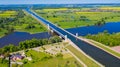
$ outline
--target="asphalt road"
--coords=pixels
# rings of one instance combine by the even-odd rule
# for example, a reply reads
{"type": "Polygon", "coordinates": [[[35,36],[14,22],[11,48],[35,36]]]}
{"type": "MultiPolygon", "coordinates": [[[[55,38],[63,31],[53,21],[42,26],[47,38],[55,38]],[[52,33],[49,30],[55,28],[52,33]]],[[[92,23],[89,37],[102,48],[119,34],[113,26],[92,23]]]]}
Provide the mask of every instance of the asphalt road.
{"type": "Polygon", "coordinates": [[[50,22],[39,16],[30,10],[28,9],[26,9],[24,10],[33,16],[46,25],[48,25],[49,23],[50,28],[51,28],[56,31],[58,31],[56,32],[63,35],[67,35],[67,37],[81,49],[88,55],[100,63],[106,67],[120,67],[120,59],[119,59],[108,53],[100,49],[85,42],[80,40],[81,39],[77,39],[76,41],[76,37],[72,35],[67,32],[56,26],[50,22]]]}

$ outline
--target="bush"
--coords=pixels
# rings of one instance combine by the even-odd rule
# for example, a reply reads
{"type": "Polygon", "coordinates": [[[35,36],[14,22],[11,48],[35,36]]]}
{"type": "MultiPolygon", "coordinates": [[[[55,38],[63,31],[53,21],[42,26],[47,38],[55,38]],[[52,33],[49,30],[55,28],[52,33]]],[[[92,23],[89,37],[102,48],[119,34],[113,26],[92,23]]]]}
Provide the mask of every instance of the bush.
{"type": "Polygon", "coordinates": [[[63,54],[59,53],[55,56],[58,57],[63,57],[63,54]]]}
{"type": "Polygon", "coordinates": [[[29,61],[26,59],[24,59],[23,62],[25,64],[29,61]]]}

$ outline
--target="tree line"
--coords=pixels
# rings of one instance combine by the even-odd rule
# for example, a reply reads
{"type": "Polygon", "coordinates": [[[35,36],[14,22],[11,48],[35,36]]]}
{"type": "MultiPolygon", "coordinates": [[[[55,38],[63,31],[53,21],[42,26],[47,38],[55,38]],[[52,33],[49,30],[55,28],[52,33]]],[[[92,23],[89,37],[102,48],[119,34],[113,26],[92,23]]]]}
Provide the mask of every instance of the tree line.
{"type": "Polygon", "coordinates": [[[119,46],[120,44],[120,33],[114,33],[110,34],[106,31],[102,32],[104,33],[99,33],[95,35],[92,35],[90,34],[84,37],[91,39],[92,39],[99,42],[111,47],[115,46],[119,46]]]}

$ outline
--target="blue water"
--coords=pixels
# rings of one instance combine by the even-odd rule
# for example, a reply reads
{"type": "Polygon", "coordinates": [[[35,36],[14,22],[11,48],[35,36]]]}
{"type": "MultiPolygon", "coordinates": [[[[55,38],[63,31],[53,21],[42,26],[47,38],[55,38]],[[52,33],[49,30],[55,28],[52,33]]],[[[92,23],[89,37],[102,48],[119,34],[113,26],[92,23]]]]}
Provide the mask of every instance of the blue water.
{"type": "Polygon", "coordinates": [[[79,36],[85,36],[89,34],[98,34],[100,32],[104,32],[104,30],[107,30],[109,34],[110,32],[110,34],[120,32],[120,22],[111,22],[109,23],[104,24],[106,25],[98,26],[87,26],[75,28],[65,29],[68,31],[74,34],[78,33],[79,36]]]}
{"type": "MultiPolygon", "coordinates": [[[[79,33],[77,34],[80,36],[85,36],[89,34],[93,34],[91,35],[98,34],[100,32],[104,32],[102,31],[106,30],[110,33],[115,33],[120,32],[120,22],[113,22],[109,23],[104,24],[106,25],[100,26],[87,26],[75,28],[65,29],[68,31],[72,33],[73,34],[79,33]]],[[[24,32],[15,32],[13,33],[12,33],[4,37],[0,38],[0,47],[2,47],[6,45],[11,44],[18,45],[20,41],[31,40],[29,39],[35,38],[40,39],[52,37],[50,36],[52,35],[47,32],[39,33],[35,34],[31,34],[24,32]]]]}
{"type": "MultiPolygon", "coordinates": [[[[87,26],[75,28],[65,29],[68,31],[72,33],[73,34],[79,33],[77,34],[80,36],[85,36],[89,34],[93,34],[91,35],[98,34],[100,32],[104,32],[102,31],[106,30],[110,33],[115,33],[120,32],[120,22],[113,22],[109,23],[104,24],[106,25],[100,26],[87,26]]],[[[0,47],[2,47],[6,45],[11,44],[18,45],[19,43],[19,42],[32,39],[33,38],[41,39],[46,38],[52,37],[50,36],[52,35],[47,32],[39,33],[35,34],[31,34],[24,32],[15,32],[13,33],[12,33],[4,37],[0,38],[0,47]]]]}
{"type": "Polygon", "coordinates": [[[2,47],[6,45],[11,44],[18,45],[19,43],[19,42],[32,39],[33,38],[41,39],[46,38],[48,38],[52,36],[52,35],[47,32],[34,34],[30,34],[25,32],[15,32],[13,33],[12,33],[8,35],[1,38],[0,39],[0,47],[2,47]]]}
{"type": "Polygon", "coordinates": [[[66,37],[63,35],[67,35],[68,38],[77,46],[82,50],[88,55],[97,61],[102,64],[106,67],[119,67],[120,65],[120,59],[119,59],[112,55],[94,46],[93,46],[90,44],[77,38],[74,36],[73,36],[67,32],[58,27],[53,24],[50,23],[50,22],[43,18],[39,16],[30,10],[28,9],[26,9],[26,13],[27,12],[43,23],[46,25],[48,25],[49,23],[50,28],[51,28],[56,32],[63,37],[66,37]]]}
{"type": "MultiPolygon", "coordinates": [[[[56,30],[57,33],[63,36],[66,35],[67,35],[67,36],[72,42],[76,44],[76,46],[77,46],[82,50],[88,55],[97,61],[104,65],[106,66],[104,67],[119,67],[120,65],[120,60],[112,55],[100,49],[95,47],[96,46],[93,46],[86,42],[82,41],[79,39],[76,40],[76,37],[73,36],[67,32],[59,28],[52,24],[48,21],[47,21],[41,17],[37,15],[29,10],[27,10],[25,11],[29,13],[38,19],[40,21],[47,25],[48,24],[51,26],[49,27],[55,30],[56,30]]],[[[109,33],[118,32],[120,32],[120,23],[108,23],[102,26],[95,26],[83,27],[75,28],[67,29],[68,31],[74,34],[77,33],[79,33],[79,35],[84,36],[88,34],[97,34],[99,32],[103,32],[104,30],[108,30],[109,33]]],[[[16,43],[17,45],[18,41],[22,40],[20,41],[27,39],[34,38],[39,36],[40,38],[43,37],[48,36],[43,34],[45,33],[42,34],[44,35],[41,35],[41,33],[38,35],[34,35],[34,36],[27,33],[16,32],[16,33],[11,34],[0,39],[0,43],[9,43],[13,42],[11,43],[16,43]],[[13,36],[14,34],[14,38],[13,36]],[[29,35],[31,36],[28,36],[29,35]]],[[[5,46],[3,45],[1,44],[1,46],[5,46]]]]}

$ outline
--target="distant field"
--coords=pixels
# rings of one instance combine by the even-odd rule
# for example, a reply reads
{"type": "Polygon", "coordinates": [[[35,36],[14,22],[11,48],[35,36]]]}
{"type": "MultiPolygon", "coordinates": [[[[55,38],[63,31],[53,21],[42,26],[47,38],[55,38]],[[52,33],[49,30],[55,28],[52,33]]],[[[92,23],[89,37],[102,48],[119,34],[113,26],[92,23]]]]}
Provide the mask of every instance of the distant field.
{"type": "Polygon", "coordinates": [[[116,22],[120,21],[119,18],[120,20],[120,12],[99,12],[101,11],[95,12],[94,12],[87,11],[91,9],[89,8],[75,8],[71,9],[65,8],[67,9],[63,8],[63,9],[61,8],[59,9],[47,9],[35,10],[35,12],[36,12],[41,16],[57,25],[63,28],[70,28],[82,26],[94,25],[96,23],[102,20],[104,20],[106,22],[116,22]]]}
{"type": "Polygon", "coordinates": [[[107,10],[115,10],[120,11],[120,7],[100,7],[100,9],[107,10]]]}
{"type": "Polygon", "coordinates": [[[0,17],[7,17],[7,18],[11,17],[15,17],[17,14],[17,12],[15,11],[0,11],[0,17]]]}
{"type": "Polygon", "coordinates": [[[57,9],[42,9],[45,11],[57,11],[64,10],[68,10],[68,8],[59,8],[57,9]]]}

